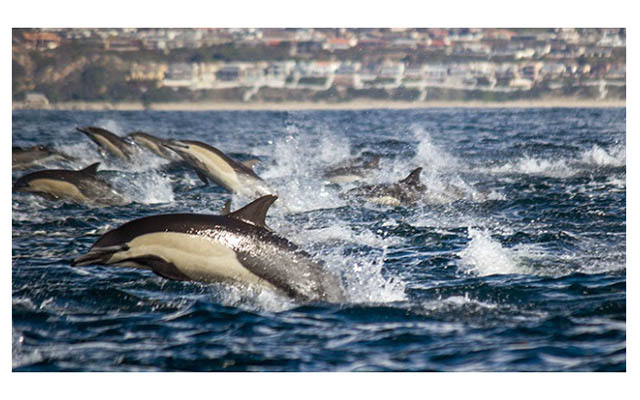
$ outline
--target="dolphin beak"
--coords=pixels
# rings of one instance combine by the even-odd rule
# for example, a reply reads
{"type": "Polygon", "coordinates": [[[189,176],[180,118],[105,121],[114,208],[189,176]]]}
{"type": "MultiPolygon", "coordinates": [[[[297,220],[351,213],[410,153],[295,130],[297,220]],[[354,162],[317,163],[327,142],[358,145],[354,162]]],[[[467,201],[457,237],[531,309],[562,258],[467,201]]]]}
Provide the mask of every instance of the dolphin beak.
{"type": "Polygon", "coordinates": [[[12,186],[12,192],[17,192],[24,191],[24,189],[28,187],[28,183],[17,181],[12,186]]]}
{"type": "Polygon", "coordinates": [[[91,135],[91,132],[85,127],[76,127],[76,130],[80,132],[89,136],[91,135]]]}

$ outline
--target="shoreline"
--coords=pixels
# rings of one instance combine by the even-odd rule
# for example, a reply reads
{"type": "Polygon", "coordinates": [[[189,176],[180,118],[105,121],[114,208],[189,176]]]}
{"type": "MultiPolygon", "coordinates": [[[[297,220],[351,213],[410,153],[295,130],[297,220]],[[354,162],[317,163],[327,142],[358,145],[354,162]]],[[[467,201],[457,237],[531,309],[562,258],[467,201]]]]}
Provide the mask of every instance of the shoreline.
{"type": "Polygon", "coordinates": [[[243,110],[271,110],[275,111],[296,110],[325,110],[400,109],[453,108],[622,108],[626,108],[626,100],[553,99],[520,100],[499,102],[467,101],[432,101],[422,102],[359,100],[341,103],[319,102],[266,102],[254,103],[232,102],[178,102],[154,103],[147,105],[137,102],[66,102],[46,104],[29,104],[22,102],[12,102],[12,110],[67,110],[90,111],[105,111],[109,110],[128,111],[154,110],[159,111],[220,111],[243,110]]]}

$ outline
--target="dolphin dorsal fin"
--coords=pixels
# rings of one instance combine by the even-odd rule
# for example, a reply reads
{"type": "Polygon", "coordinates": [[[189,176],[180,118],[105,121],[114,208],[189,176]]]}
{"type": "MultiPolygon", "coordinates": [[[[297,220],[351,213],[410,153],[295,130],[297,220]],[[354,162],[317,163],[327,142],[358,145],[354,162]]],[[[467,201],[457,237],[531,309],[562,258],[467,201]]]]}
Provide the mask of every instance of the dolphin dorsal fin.
{"type": "Polygon", "coordinates": [[[266,225],[265,219],[267,211],[272,204],[278,197],[274,195],[265,195],[240,209],[227,215],[228,217],[237,219],[250,224],[270,230],[266,225]]]}
{"type": "Polygon", "coordinates": [[[412,171],[411,172],[406,178],[399,182],[410,186],[416,186],[420,184],[420,174],[422,170],[422,167],[418,167],[412,171]]]}
{"type": "Polygon", "coordinates": [[[231,200],[230,199],[225,202],[225,203],[222,210],[221,211],[221,215],[228,215],[231,213],[230,208],[231,204],[231,200]]]}
{"type": "Polygon", "coordinates": [[[96,163],[90,165],[83,169],[78,172],[81,172],[90,175],[95,175],[97,172],[100,162],[96,162],[96,163]]]}

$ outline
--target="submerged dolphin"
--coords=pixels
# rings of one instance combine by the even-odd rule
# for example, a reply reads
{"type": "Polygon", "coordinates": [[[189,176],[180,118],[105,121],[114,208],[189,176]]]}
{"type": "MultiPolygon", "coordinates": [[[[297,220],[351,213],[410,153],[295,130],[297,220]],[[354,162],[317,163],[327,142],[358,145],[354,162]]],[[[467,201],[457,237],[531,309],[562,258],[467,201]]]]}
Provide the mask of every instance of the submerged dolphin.
{"type": "Polygon", "coordinates": [[[374,170],[379,168],[379,162],[382,156],[375,155],[369,159],[363,157],[359,157],[347,160],[336,165],[326,168],[323,173],[324,178],[331,183],[340,184],[348,183],[364,179],[368,175],[374,170]]]}
{"type": "Polygon", "coordinates": [[[225,282],[254,285],[285,294],[297,300],[339,302],[344,300],[345,296],[339,279],[312,260],[311,256],[292,243],[272,232],[265,224],[266,213],[277,196],[267,195],[234,212],[224,215],[172,214],[151,216],[133,220],[103,235],[90,249],[88,253],[73,260],[72,265],[77,266],[96,264],[147,269],[167,279],[209,282],[225,282]]]}
{"type": "Polygon", "coordinates": [[[171,161],[178,161],[183,159],[180,156],[166,146],[169,142],[169,140],[163,139],[141,131],[137,131],[128,134],[127,137],[134,141],[136,144],[149,150],[158,156],[171,161]]]}
{"type": "Polygon", "coordinates": [[[232,193],[237,193],[249,197],[255,197],[275,193],[251,168],[240,162],[235,161],[221,151],[214,147],[202,142],[189,140],[174,140],[164,145],[179,154],[182,158],[194,168],[201,179],[205,181],[210,180],[225,188],[232,193]]]}
{"type": "Polygon", "coordinates": [[[123,161],[129,161],[135,153],[134,147],[122,139],[122,138],[107,130],[99,127],[88,126],[86,127],[77,127],[76,129],[86,135],[99,146],[103,155],[109,154],[123,161]]]}
{"type": "Polygon", "coordinates": [[[129,202],[97,176],[97,170],[100,163],[95,163],[79,171],[70,170],[52,169],[39,171],[28,174],[18,179],[13,186],[13,192],[29,192],[51,200],[68,199],[80,204],[101,206],[106,205],[122,205],[129,202]]]}
{"type": "Polygon", "coordinates": [[[488,197],[487,193],[478,192],[463,185],[442,182],[429,188],[421,183],[420,179],[421,167],[415,169],[404,179],[392,184],[365,185],[352,189],[341,195],[344,198],[356,197],[361,198],[373,203],[392,206],[412,206],[420,201],[426,204],[440,204],[449,203],[460,200],[481,201],[486,201],[488,197]]]}
{"type": "Polygon", "coordinates": [[[42,145],[39,145],[26,148],[15,146],[12,147],[12,168],[17,170],[30,168],[47,162],[56,161],[72,161],[74,158],[60,152],[51,149],[42,145]]]}
{"type": "Polygon", "coordinates": [[[419,201],[424,195],[426,188],[420,181],[419,177],[423,167],[418,167],[412,171],[406,178],[395,183],[389,184],[365,185],[347,191],[343,196],[346,197],[362,197],[370,202],[383,205],[396,206],[405,206],[412,205],[419,201]]]}

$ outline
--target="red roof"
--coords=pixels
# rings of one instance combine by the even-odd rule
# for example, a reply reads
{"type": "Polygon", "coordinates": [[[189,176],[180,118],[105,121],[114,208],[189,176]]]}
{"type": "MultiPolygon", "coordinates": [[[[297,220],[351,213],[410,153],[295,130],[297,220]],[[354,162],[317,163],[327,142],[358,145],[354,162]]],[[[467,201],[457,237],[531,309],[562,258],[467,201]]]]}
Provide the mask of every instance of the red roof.
{"type": "Polygon", "coordinates": [[[327,43],[332,44],[340,44],[349,45],[350,41],[350,39],[338,38],[332,38],[334,39],[329,39],[328,38],[327,43]]]}
{"type": "Polygon", "coordinates": [[[26,40],[33,41],[54,41],[58,42],[60,41],[60,37],[56,34],[51,32],[25,32],[24,31],[23,36],[26,40]]]}

